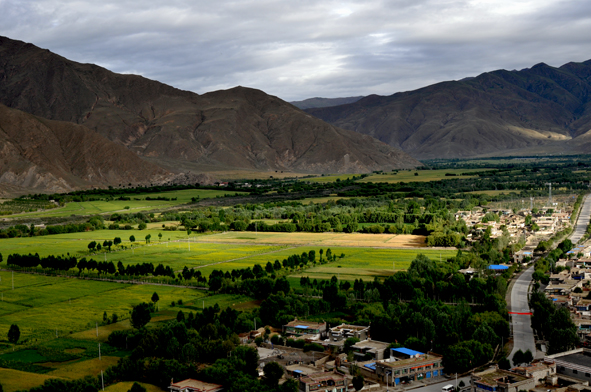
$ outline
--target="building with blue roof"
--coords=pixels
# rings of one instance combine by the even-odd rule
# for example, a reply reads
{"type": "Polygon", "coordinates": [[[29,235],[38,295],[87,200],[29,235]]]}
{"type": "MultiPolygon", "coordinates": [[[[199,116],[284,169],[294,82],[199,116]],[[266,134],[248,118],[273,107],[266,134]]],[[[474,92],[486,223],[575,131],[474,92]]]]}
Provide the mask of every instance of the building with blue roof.
{"type": "Polygon", "coordinates": [[[312,341],[313,340],[325,339],[327,335],[327,326],[326,322],[312,322],[295,319],[282,327],[282,334],[285,336],[299,338],[308,340],[312,341]]]}
{"type": "Polygon", "coordinates": [[[362,363],[358,363],[358,369],[365,378],[369,378],[384,384],[395,385],[403,384],[418,380],[438,378],[444,375],[443,358],[441,355],[430,353],[425,354],[408,348],[391,349],[391,358],[378,361],[373,360],[362,363]]]}
{"type": "Polygon", "coordinates": [[[496,265],[492,264],[494,265],[489,265],[488,268],[489,270],[500,271],[508,270],[509,268],[508,266],[504,265],[496,265]]]}

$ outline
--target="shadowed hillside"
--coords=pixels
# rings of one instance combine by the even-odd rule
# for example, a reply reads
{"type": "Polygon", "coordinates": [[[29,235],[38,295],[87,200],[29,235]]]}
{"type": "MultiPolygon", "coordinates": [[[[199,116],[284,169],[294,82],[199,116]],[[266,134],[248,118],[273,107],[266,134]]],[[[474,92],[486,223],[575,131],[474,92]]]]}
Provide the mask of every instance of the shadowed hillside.
{"type": "Polygon", "coordinates": [[[0,104],[0,187],[4,196],[31,191],[42,192],[60,192],[89,187],[125,184],[146,184],[162,182],[169,178],[171,174],[155,165],[145,162],[123,147],[108,140],[83,126],[71,123],[44,119],[5,106],[0,104]]]}
{"type": "Polygon", "coordinates": [[[518,71],[499,70],[461,81],[444,82],[413,91],[386,96],[372,95],[350,104],[321,109],[309,109],[308,112],[336,126],[367,134],[409,153],[417,158],[452,158],[488,155],[517,155],[523,153],[558,153],[589,152],[586,141],[579,138],[591,129],[591,107],[589,93],[591,89],[591,60],[583,63],[568,63],[557,69],[542,63],[531,68],[518,71]]]}
{"type": "Polygon", "coordinates": [[[95,65],[76,63],[30,44],[0,37],[0,101],[8,106],[50,119],[73,122],[84,126],[144,157],[173,171],[198,170],[203,167],[224,169],[291,170],[302,172],[366,172],[371,170],[415,167],[421,164],[402,152],[370,137],[337,128],[307,114],[282,100],[257,90],[240,87],[201,95],[177,89],[139,76],[116,74],[95,65]]]}

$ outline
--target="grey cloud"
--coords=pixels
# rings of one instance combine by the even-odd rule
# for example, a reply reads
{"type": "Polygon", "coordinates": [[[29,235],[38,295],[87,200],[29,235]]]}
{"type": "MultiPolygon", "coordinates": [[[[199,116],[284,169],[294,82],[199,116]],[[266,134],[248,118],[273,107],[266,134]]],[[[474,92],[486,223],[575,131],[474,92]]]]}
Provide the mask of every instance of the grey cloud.
{"type": "Polygon", "coordinates": [[[101,2],[53,0],[0,0],[0,34],[44,47],[75,61],[95,63],[117,72],[138,74],[184,89],[200,93],[240,85],[258,88],[287,100],[302,99],[315,96],[329,97],[393,93],[418,88],[441,81],[461,78],[500,68],[521,69],[542,61],[555,66],[571,61],[583,61],[591,58],[591,18],[591,3],[583,1],[537,0],[449,0],[285,1],[273,0],[215,1],[120,1],[108,0],[101,2]]]}

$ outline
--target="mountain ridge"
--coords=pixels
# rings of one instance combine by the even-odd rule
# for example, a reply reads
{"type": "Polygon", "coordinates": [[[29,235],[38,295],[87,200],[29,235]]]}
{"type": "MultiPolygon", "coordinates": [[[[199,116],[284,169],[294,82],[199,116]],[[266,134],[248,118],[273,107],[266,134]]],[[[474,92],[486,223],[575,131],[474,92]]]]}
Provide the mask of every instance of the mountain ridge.
{"type": "Polygon", "coordinates": [[[370,95],[354,103],[323,109],[308,109],[307,112],[336,126],[370,135],[390,145],[401,149],[420,159],[437,158],[464,158],[500,154],[510,151],[515,155],[538,148],[541,153],[548,147],[557,152],[583,152],[588,151],[584,144],[579,145],[575,139],[591,129],[591,60],[580,63],[571,62],[556,68],[540,63],[520,71],[497,70],[459,81],[446,81],[411,91],[397,93],[387,96],[370,95]]]}
{"type": "Polygon", "coordinates": [[[53,120],[70,121],[84,126],[140,156],[176,172],[182,171],[176,167],[189,167],[196,172],[201,167],[233,168],[265,171],[282,170],[316,173],[329,172],[368,172],[374,170],[417,167],[421,163],[402,152],[370,137],[336,127],[314,117],[277,98],[258,90],[242,87],[212,92],[200,95],[179,89],[135,75],[120,75],[95,65],[77,63],[32,45],[0,36],[0,102],[10,107],[53,120]]]}

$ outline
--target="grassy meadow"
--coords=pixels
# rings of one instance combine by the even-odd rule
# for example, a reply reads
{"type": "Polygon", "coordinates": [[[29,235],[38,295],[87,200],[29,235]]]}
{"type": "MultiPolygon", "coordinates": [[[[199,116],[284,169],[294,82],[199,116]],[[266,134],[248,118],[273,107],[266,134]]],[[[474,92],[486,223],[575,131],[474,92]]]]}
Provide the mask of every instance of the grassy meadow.
{"type": "Polygon", "coordinates": [[[203,189],[205,190],[192,189],[188,190],[170,191],[158,193],[133,194],[121,195],[132,198],[128,201],[120,200],[100,201],[69,202],[64,207],[43,211],[19,214],[16,216],[39,217],[61,217],[73,215],[89,215],[111,213],[117,212],[126,213],[168,208],[178,205],[190,203],[193,196],[202,199],[220,197],[227,195],[241,194],[242,192],[203,189]],[[177,198],[177,200],[145,200],[146,197],[155,198],[162,197],[171,198],[177,198]]]}
{"type": "Polygon", "coordinates": [[[115,312],[121,320],[128,318],[132,307],[141,302],[148,302],[153,292],[158,292],[160,298],[159,307],[160,313],[172,311],[169,316],[173,318],[177,310],[172,310],[171,302],[181,300],[185,303],[190,303],[206,296],[205,292],[189,288],[155,285],[127,284],[45,276],[19,273],[14,273],[14,290],[12,290],[12,272],[0,271],[0,293],[2,297],[0,304],[0,336],[5,337],[11,324],[18,324],[21,331],[21,342],[32,343],[38,340],[45,340],[55,337],[57,331],[57,336],[68,336],[76,332],[93,329],[96,323],[102,324],[103,311],[110,316],[115,312]]]}
{"type": "Polygon", "coordinates": [[[421,182],[438,181],[446,179],[462,178],[463,179],[475,177],[468,175],[462,175],[462,173],[469,173],[482,171],[486,169],[443,169],[441,170],[427,170],[409,171],[389,172],[378,174],[373,174],[358,181],[361,182],[385,182],[389,183],[406,182],[421,182]],[[455,176],[446,176],[446,173],[455,174],[455,176]],[[418,172],[418,176],[414,174],[418,172]]]}
{"type": "Polygon", "coordinates": [[[309,268],[301,272],[296,272],[290,275],[298,277],[302,275],[324,279],[329,279],[334,275],[341,274],[341,279],[352,280],[360,278],[371,279],[376,276],[382,277],[391,275],[394,270],[406,270],[419,253],[437,260],[440,256],[444,259],[456,254],[457,250],[413,249],[389,249],[354,247],[322,246],[300,246],[284,249],[271,254],[255,255],[247,258],[200,268],[204,275],[208,275],[214,270],[230,271],[234,269],[246,268],[258,264],[264,267],[267,262],[281,261],[292,255],[315,250],[317,261],[319,257],[319,250],[330,248],[332,253],[338,256],[345,253],[345,257],[334,262],[309,268]]]}
{"type": "Polygon", "coordinates": [[[0,368],[0,382],[2,385],[4,392],[13,392],[27,390],[41,385],[48,379],[57,378],[43,374],[39,374],[4,368],[0,368]]]}

